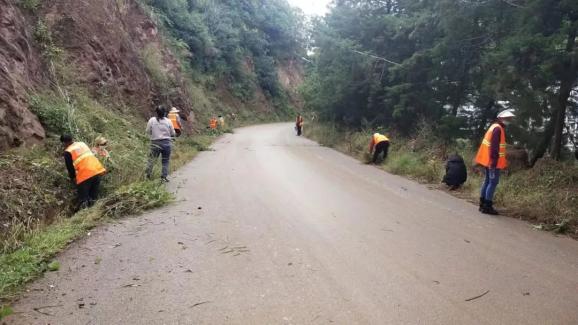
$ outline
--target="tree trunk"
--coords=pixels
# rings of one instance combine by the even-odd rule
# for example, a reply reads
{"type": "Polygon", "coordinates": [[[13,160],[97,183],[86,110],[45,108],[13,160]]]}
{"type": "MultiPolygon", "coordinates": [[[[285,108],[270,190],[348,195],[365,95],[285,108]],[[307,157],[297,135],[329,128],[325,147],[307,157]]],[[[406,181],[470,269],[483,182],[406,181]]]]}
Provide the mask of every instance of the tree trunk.
{"type": "Polygon", "coordinates": [[[563,143],[563,134],[569,97],[578,76],[578,63],[576,57],[573,53],[575,49],[575,44],[577,33],[576,26],[569,31],[567,42],[566,51],[569,57],[563,64],[564,68],[564,74],[561,79],[560,89],[556,103],[557,107],[553,117],[554,127],[554,140],[552,146],[551,153],[552,159],[560,160],[563,143]]]}
{"type": "Polygon", "coordinates": [[[541,141],[536,148],[532,157],[530,161],[530,166],[533,168],[537,161],[543,157],[547,150],[551,142],[554,131],[554,121],[550,120],[552,121],[547,122],[541,141]]]}

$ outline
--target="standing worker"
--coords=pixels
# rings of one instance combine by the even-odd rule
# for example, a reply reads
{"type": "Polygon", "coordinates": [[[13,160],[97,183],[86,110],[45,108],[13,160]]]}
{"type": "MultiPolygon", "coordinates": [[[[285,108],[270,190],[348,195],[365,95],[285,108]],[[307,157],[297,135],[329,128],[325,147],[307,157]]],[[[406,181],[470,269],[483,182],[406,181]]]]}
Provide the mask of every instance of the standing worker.
{"type": "Polygon", "coordinates": [[[78,193],[78,202],[81,210],[93,205],[98,198],[101,176],[107,171],[100,162],[94,155],[88,146],[83,142],[74,142],[71,135],[65,134],[59,138],[65,149],[64,154],[64,158],[70,179],[75,183],[78,193]]]}
{"type": "Polygon", "coordinates": [[[296,126],[297,136],[301,136],[302,134],[302,130],[304,122],[304,119],[301,114],[298,114],[296,120],[296,126]]]}
{"type": "Polygon", "coordinates": [[[499,214],[493,207],[493,197],[499,182],[500,175],[500,171],[506,168],[508,164],[506,154],[506,139],[505,126],[509,124],[515,116],[510,110],[506,110],[499,113],[495,122],[490,127],[486,133],[481,144],[476,157],[476,163],[485,168],[485,180],[482,186],[479,207],[481,213],[493,215],[499,214]]]}
{"type": "Polygon", "coordinates": [[[148,164],[146,171],[146,177],[150,180],[152,173],[153,167],[158,156],[162,155],[162,166],[161,181],[168,182],[169,165],[172,145],[172,140],[176,135],[175,130],[171,122],[168,118],[165,118],[165,109],[160,105],[156,110],[156,117],[153,117],[149,120],[146,128],[146,132],[149,136],[151,140],[151,149],[148,164]]]}
{"type": "Polygon", "coordinates": [[[370,156],[373,151],[373,156],[372,163],[376,164],[380,154],[383,153],[383,161],[388,157],[388,151],[390,143],[389,138],[379,133],[374,133],[371,139],[369,146],[369,150],[370,156]]]}
{"type": "Polygon", "coordinates": [[[181,134],[182,124],[181,119],[178,113],[180,112],[176,107],[172,107],[169,113],[168,112],[168,117],[170,120],[172,124],[176,134],[176,137],[179,137],[181,134]]]}

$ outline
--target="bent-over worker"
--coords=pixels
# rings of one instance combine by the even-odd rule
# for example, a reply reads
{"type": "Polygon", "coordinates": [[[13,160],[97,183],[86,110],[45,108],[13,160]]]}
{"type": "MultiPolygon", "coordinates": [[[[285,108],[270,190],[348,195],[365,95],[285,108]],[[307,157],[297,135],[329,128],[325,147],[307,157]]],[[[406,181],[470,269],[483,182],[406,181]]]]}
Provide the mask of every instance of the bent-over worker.
{"type": "Polygon", "coordinates": [[[369,153],[372,154],[373,152],[373,157],[372,162],[376,164],[381,153],[383,153],[383,161],[387,158],[389,146],[390,142],[389,143],[389,138],[382,134],[378,133],[374,133],[371,139],[369,146],[369,153]]]}
{"type": "Polygon", "coordinates": [[[64,147],[64,158],[70,179],[76,186],[78,194],[78,202],[81,209],[92,206],[98,198],[101,177],[106,171],[106,170],[87,145],[83,142],[74,142],[71,135],[65,134],[59,138],[64,147]]]}

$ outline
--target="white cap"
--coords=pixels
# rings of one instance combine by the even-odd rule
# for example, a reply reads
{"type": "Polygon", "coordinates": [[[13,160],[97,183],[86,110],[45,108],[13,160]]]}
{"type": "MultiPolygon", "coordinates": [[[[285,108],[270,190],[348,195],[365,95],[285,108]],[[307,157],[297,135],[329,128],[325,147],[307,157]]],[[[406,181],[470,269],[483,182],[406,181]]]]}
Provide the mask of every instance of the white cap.
{"type": "Polygon", "coordinates": [[[499,118],[511,118],[515,117],[515,114],[511,111],[513,110],[508,109],[501,112],[496,116],[499,118]]]}
{"type": "Polygon", "coordinates": [[[170,113],[176,113],[180,112],[176,107],[172,107],[170,111],[170,113]]]}

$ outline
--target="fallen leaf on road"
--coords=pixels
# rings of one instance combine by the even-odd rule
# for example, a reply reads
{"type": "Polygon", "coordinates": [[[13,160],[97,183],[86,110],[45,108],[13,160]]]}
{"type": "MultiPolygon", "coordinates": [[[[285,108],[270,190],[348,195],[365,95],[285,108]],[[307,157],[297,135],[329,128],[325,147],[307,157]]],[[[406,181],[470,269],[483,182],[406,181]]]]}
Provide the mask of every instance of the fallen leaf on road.
{"type": "Polygon", "coordinates": [[[116,248],[121,246],[123,244],[119,243],[117,243],[112,246],[109,248],[116,248]]]}

